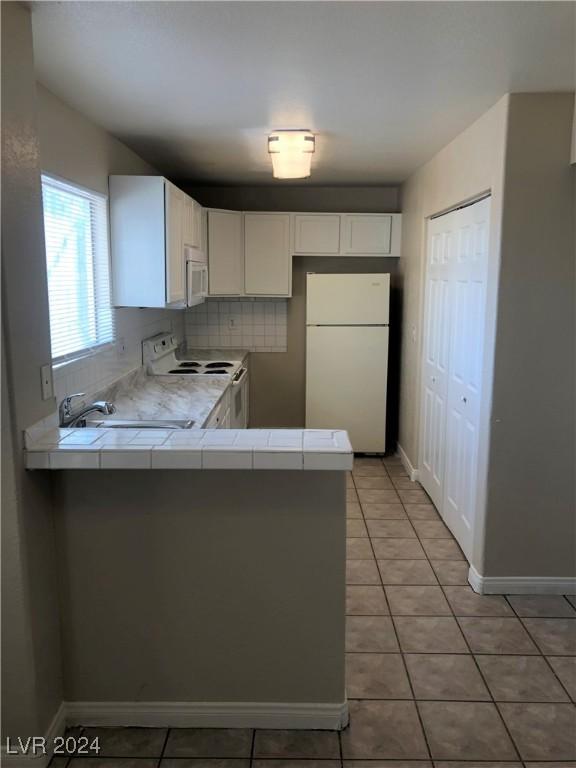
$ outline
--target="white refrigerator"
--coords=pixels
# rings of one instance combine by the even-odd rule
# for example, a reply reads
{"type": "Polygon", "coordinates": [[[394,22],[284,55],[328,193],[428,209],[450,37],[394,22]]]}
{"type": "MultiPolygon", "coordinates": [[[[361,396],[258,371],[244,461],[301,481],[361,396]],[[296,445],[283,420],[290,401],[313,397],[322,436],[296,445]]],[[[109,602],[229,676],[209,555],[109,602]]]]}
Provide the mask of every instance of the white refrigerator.
{"type": "Polygon", "coordinates": [[[383,453],[385,449],[389,321],[390,276],[386,274],[323,274],[309,273],[307,277],[306,320],[306,428],[342,429],[347,430],[354,452],[383,453]]]}

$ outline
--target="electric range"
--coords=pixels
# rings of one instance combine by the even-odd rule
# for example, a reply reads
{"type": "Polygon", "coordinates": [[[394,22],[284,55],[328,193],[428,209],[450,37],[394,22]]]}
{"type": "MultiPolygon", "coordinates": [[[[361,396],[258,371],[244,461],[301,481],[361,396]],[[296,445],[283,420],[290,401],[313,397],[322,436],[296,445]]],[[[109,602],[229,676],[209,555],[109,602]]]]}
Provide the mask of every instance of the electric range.
{"type": "Polygon", "coordinates": [[[188,359],[181,359],[176,357],[177,342],[172,334],[159,334],[143,342],[143,361],[149,375],[174,375],[195,377],[210,376],[234,380],[240,373],[242,365],[241,361],[223,358],[216,360],[188,359]]]}

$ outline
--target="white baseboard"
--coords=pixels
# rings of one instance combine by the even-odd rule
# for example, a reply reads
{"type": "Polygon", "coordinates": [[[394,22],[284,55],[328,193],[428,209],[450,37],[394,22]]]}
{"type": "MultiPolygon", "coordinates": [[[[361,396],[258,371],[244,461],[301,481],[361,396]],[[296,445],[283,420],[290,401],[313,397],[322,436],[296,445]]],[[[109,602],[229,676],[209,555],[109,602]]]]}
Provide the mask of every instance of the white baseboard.
{"type": "Polygon", "coordinates": [[[61,703],[44,736],[46,747],[48,754],[12,754],[7,751],[6,742],[3,743],[0,750],[0,760],[1,764],[14,768],[46,768],[50,762],[55,738],[64,734],[67,722],[67,707],[65,703],[61,703]]]}
{"type": "Polygon", "coordinates": [[[397,451],[401,461],[409,476],[412,481],[418,480],[419,473],[417,468],[414,468],[409,459],[402,446],[398,442],[397,447],[397,451]]]}
{"type": "Polygon", "coordinates": [[[66,702],[67,723],[71,725],[173,727],[239,728],[246,727],[272,729],[311,729],[342,730],[348,723],[348,705],[346,700],[341,704],[328,703],[292,703],[226,702],[221,703],[199,702],[66,702]]]}
{"type": "Polygon", "coordinates": [[[481,576],[471,564],[469,571],[468,580],[475,592],[482,594],[572,594],[576,594],[576,577],[489,577],[481,576]]]}
{"type": "Polygon", "coordinates": [[[12,754],[7,752],[4,743],[1,749],[1,762],[11,768],[46,768],[50,761],[55,737],[63,734],[67,725],[111,726],[238,728],[343,730],[349,723],[348,703],[276,703],[244,702],[217,703],[203,702],[62,702],[45,735],[48,754],[12,754]]]}

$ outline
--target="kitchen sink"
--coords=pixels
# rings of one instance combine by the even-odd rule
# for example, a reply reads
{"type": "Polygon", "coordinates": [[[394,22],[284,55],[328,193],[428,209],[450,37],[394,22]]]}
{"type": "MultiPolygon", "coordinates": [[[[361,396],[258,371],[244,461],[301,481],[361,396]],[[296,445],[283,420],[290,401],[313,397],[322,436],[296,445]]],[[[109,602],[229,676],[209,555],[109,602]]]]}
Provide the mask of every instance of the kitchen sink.
{"type": "Polygon", "coordinates": [[[195,423],[193,420],[128,420],[106,419],[98,420],[86,420],[85,426],[88,428],[104,428],[127,429],[189,429],[193,427],[195,423]]]}

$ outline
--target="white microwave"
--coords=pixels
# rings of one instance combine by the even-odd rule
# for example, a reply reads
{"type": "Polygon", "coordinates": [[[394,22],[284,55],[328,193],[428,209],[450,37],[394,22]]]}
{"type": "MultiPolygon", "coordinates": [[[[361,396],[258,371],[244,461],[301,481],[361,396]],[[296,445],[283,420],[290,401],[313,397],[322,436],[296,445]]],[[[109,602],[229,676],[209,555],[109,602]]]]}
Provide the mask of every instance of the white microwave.
{"type": "Polygon", "coordinates": [[[208,268],[207,263],[191,260],[186,261],[187,285],[187,306],[194,306],[203,303],[208,294],[208,268]]]}

